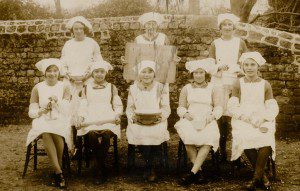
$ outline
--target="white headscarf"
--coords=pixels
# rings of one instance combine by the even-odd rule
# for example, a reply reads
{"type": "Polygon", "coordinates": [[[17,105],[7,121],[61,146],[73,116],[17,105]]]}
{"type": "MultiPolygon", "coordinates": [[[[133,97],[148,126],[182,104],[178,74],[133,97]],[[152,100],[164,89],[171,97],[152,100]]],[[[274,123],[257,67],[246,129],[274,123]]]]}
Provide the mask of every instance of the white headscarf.
{"type": "Polygon", "coordinates": [[[187,62],[186,62],[185,66],[187,70],[191,73],[198,69],[199,68],[203,69],[206,73],[212,74],[214,71],[215,63],[215,59],[211,58],[207,58],[205,59],[199,60],[195,60],[187,62]]]}
{"type": "Polygon", "coordinates": [[[70,30],[73,27],[74,23],[79,22],[83,23],[91,32],[92,30],[92,26],[91,24],[85,17],[81,16],[77,16],[72,18],[67,22],[66,27],[66,28],[70,30]]]}
{"type": "Polygon", "coordinates": [[[47,58],[49,59],[44,59],[36,63],[36,65],[35,65],[39,71],[41,71],[44,75],[46,71],[49,66],[54,65],[58,67],[59,71],[61,71],[62,67],[62,61],[60,59],[54,58],[47,58]]]}
{"type": "Polygon", "coordinates": [[[219,28],[221,24],[224,20],[229,20],[233,22],[234,26],[240,19],[240,18],[233,14],[229,13],[225,13],[223,14],[219,14],[217,19],[218,25],[219,28]]]}
{"type": "Polygon", "coordinates": [[[243,64],[245,61],[245,60],[250,58],[256,61],[256,63],[260,66],[264,65],[266,62],[266,61],[259,52],[245,52],[247,53],[243,53],[241,56],[239,60],[241,62],[242,66],[243,64]]]}
{"type": "Polygon", "coordinates": [[[158,68],[157,64],[153,61],[149,60],[144,60],[140,62],[137,66],[138,73],[139,75],[142,71],[144,69],[149,67],[150,68],[156,73],[156,72],[158,68]]]}
{"type": "Polygon", "coordinates": [[[93,62],[91,65],[91,70],[92,72],[97,69],[101,68],[105,70],[107,73],[109,70],[113,70],[113,69],[112,65],[108,62],[104,60],[100,60],[100,61],[93,62]]]}
{"type": "Polygon", "coordinates": [[[140,16],[138,20],[142,25],[146,25],[144,24],[149,21],[154,21],[156,22],[158,26],[162,24],[163,20],[163,16],[161,14],[154,12],[150,12],[146,13],[140,16]]]}

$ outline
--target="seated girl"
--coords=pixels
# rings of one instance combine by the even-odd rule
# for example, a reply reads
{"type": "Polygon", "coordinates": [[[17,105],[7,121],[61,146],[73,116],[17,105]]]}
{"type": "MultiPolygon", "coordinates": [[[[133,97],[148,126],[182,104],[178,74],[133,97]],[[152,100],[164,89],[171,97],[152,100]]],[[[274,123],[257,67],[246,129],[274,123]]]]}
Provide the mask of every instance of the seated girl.
{"type": "Polygon", "coordinates": [[[90,146],[95,157],[95,184],[101,184],[107,180],[107,173],[105,165],[105,162],[110,144],[110,139],[113,135],[117,135],[120,139],[121,134],[120,125],[120,118],[123,112],[123,106],[116,87],[112,84],[106,81],[106,76],[109,70],[113,69],[109,63],[105,61],[99,61],[94,63],[91,67],[93,82],[86,85],[83,90],[82,94],[82,98],[80,102],[79,117],[75,123],[77,130],[77,136],[82,136],[87,134],[90,146]]]}
{"type": "Polygon", "coordinates": [[[200,179],[200,183],[205,181],[201,171],[201,167],[207,156],[211,148],[216,152],[219,146],[220,133],[219,132],[217,121],[222,115],[222,91],[220,88],[216,88],[210,81],[210,74],[214,72],[214,59],[208,57],[207,59],[191,61],[186,63],[186,68],[190,73],[192,80],[192,82],[184,86],[181,91],[179,99],[179,107],[177,108],[177,112],[181,119],[174,125],[181,139],[185,145],[188,156],[193,164],[192,168],[188,175],[182,179],[180,183],[183,185],[189,185],[200,179]]]}
{"type": "Polygon", "coordinates": [[[167,128],[168,124],[167,119],[170,114],[169,95],[168,86],[155,81],[155,74],[158,69],[155,62],[147,60],[143,60],[137,65],[138,75],[138,80],[134,84],[130,86],[128,96],[126,113],[128,120],[128,125],[126,133],[129,145],[138,145],[147,164],[147,168],[150,171],[145,174],[150,182],[154,181],[157,179],[153,163],[155,155],[159,146],[170,138],[167,128]],[[148,124],[146,119],[143,120],[143,115],[152,116],[153,123],[148,124]]]}
{"type": "Polygon", "coordinates": [[[55,171],[55,185],[60,188],[66,187],[66,183],[62,171],[62,159],[64,147],[64,140],[70,148],[71,142],[71,129],[70,120],[68,116],[70,93],[70,89],[62,82],[58,80],[62,64],[59,59],[50,58],[39,61],[35,66],[44,74],[45,80],[35,85],[31,94],[29,110],[29,117],[33,118],[32,127],[28,134],[26,145],[27,146],[37,138],[41,136],[45,150],[55,171]]]}
{"type": "Polygon", "coordinates": [[[268,157],[272,155],[272,158],[275,159],[275,117],[278,115],[279,111],[278,105],[276,101],[273,97],[272,89],[270,83],[258,76],[259,67],[264,64],[266,61],[259,52],[248,52],[242,54],[240,60],[243,72],[245,73],[245,77],[240,78],[238,82],[234,86],[233,93],[228,103],[228,110],[232,116],[232,135],[233,139],[232,146],[232,155],[231,160],[235,160],[240,157],[243,152],[244,152],[255,170],[253,179],[249,185],[247,185],[247,189],[252,190],[256,190],[257,188],[264,189],[270,189],[270,182],[264,174],[264,170],[268,157]]]}

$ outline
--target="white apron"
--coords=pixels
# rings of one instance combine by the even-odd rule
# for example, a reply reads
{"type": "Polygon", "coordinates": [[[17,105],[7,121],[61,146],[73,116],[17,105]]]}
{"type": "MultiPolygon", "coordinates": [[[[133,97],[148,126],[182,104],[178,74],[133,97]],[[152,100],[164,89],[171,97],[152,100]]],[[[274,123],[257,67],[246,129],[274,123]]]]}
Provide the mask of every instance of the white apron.
{"type": "MultiPolygon", "coordinates": [[[[51,114],[55,119],[50,119],[50,113],[44,114],[37,118],[32,121],[32,127],[29,132],[27,137],[26,146],[27,146],[35,139],[44,133],[50,133],[54,134],[59,135],[65,138],[65,141],[70,149],[72,147],[71,136],[71,129],[70,118],[66,114],[53,110],[51,114]]],[[[45,80],[37,85],[37,87],[39,98],[39,105],[41,108],[46,107],[49,102],[49,97],[53,95],[57,96],[58,100],[58,104],[63,98],[64,86],[63,82],[58,81],[56,85],[52,86],[47,85],[45,80]]]]}
{"type": "Polygon", "coordinates": [[[212,146],[214,151],[218,151],[217,150],[219,146],[219,141],[220,135],[218,127],[216,120],[214,120],[208,124],[206,122],[206,117],[212,113],[212,98],[213,84],[210,82],[206,88],[193,88],[190,83],[187,87],[187,100],[189,105],[188,112],[192,115],[193,119],[192,121],[185,119],[181,119],[175,124],[175,128],[185,145],[198,145],[196,146],[204,145],[208,145],[212,146]]]}
{"type": "MultiPolygon", "coordinates": [[[[167,128],[168,124],[166,120],[158,124],[149,126],[141,125],[129,122],[128,121],[128,126],[126,132],[127,139],[129,144],[138,145],[159,145],[164,142],[169,140],[170,138],[167,128]]],[[[160,110],[160,97],[156,94],[158,94],[158,83],[155,83],[153,88],[149,91],[140,90],[137,86],[137,83],[135,83],[132,89],[130,89],[134,92],[131,92],[133,97],[136,110],[160,110]]]]}
{"type": "MultiPolygon", "coordinates": [[[[252,124],[239,120],[232,119],[231,123],[232,125],[232,135],[233,139],[232,146],[232,153],[231,160],[235,160],[239,158],[245,149],[251,149],[255,148],[256,149],[267,146],[271,146],[272,150],[272,158],[275,159],[275,121],[267,124],[269,124],[267,133],[260,132],[259,128],[255,128],[252,124]]],[[[240,106],[244,113],[249,115],[254,112],[259,114],[265,111],[264,105],[265,99],[265,80],[262,79],[260,82],[250,83],[245,83],[243,77],[238,81],[240,81],[241,93],[241,97],[240,106]]]]}
{"type": "Polygon", "coordinates": [[[216,59],[217,65],[220,65],[227,64],[229,67],[228,71],[218,72],[216,75],[212,76],[212,80],[211,80],[214,84],[218,86],[222,86],[224,91],[224,96],[223,107],[224,111],[223,115],[225,116],[229,116],[227,109],[227,103],[231,94],[233,86],[236,82],[238,80],[237,75],[235,72],[239,71],[238,58],[240,43],[240,38],[234,37],[231,40],[227,41],[220,38],[215,40],[216,55],[216,59]]]}
{"type": "MultiPolygon", "coordinates": [[[[97,121],[110,119],[115,118],[116,114],[114,110],[113,109],[111,101],[112,91],[112,84],[109,83],[105,88],[101,89],[93,89],[92,85],[88,84],[86,87],[86,96],[88,105],[87,106],[87,117],[86,121],[97,121]]],[[[120,125],[118,125],[111,123],[107,123],[103,125],[91,125],[87,127],[81,129],[77,131],[77,136],[82,136],[86,134],[90,131],[110,130],[111,131],[120,138],[121,136],[121,132],[120,125]]]]}

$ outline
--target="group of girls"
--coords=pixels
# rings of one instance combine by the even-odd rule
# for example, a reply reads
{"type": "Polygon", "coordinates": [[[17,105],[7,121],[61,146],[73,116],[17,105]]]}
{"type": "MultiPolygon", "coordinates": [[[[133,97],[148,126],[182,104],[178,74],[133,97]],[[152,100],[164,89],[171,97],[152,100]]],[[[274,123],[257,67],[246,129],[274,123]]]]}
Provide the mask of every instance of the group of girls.
{"type": "MultiPolygon", "coordinates": [[[[232,14],[226,13],[218,16],[218,25],[222,35],[212,43],[210,50],[210,58],[186,62],[185,66],[190,74],[190,81],[181,89],[177,113],[180,119],[175,125],[178,134],[185,145],[188,156],[193,165],[189,173],[180,180],[180,185],[189,185],[200,179],[204,179],[201,167],[211,149],[215,152],[220,148],[222,156],[226,160],[226,139],[231,117],[232,135],[232,149],[231,160],[237,160],[244,151],[255,171],[252,181],[247,186],[247,190],[264,189],[270,189],[270,183],[263,171],[269,156],[275,157],[275,118],[278,113],[278,105],[272,94],[272,89],[269,83],[258,75],[259,67],[267,62],[259,52],[248,52],[245,42],[233,35],[238,18],[232,14]]],[[[106,76],[113,67],[107,62],[102,59],[99,46],[93,39],[86,36],[93,26],[83,17],[79,16],[73,18],[68,22],[67,26],[75,36],[63,46],[61,59],[44,59],[37,63],[36,67],[44,74],[45,80],[35,85],[30,98],[29,116],[34,119],[27,140],[27,145],[38,137],[42,138],[46,152],[55,170],[55,182],[58,187],[62,188],[66,187],[66,182],[62,172],[62,155],[65,141],[69,148],[73,147],[71,135],[71,125],[75,126],[77,130],[77,136],[88,136],[89,143],[95,156],[95,183],[100,184],[107,180],[107,173],[105,162],[112,136],[121,137],[120,123],[123,112],[123,105],[116,86],[106,81],[106,76]],[[59,75],[64,75],[64,81],[59,81],[59,75]]],[[[130,85],[127,99],[126,114],[128,121],[126,132],[126,137],[129,144],[138,146],[147,165],[145,177],[150,182],[157,180],[154,164],[156,153],[159,146],[170,139],[167,120],[170,114],[169,88],[168,84],[162,84],[154,79],[159,66],[153,61],[149,60],[142,60],[135,68],[139,77],[130,85]],[[156,120],[150,125],[141,123],[139,113],[157,113],[156,120]]],[[[138,21],[145,27],[145,33],[136,37],[135,43],[165,45],[170,44],[165,34],[156,31],[163,20],[160,14],[151,12],[141,16],[138,21]]]]}

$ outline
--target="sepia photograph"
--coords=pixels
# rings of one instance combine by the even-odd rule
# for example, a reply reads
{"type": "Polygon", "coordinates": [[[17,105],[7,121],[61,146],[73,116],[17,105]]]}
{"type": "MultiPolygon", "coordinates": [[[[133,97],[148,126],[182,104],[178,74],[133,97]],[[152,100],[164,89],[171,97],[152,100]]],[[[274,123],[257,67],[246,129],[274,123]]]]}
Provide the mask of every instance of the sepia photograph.
{"type": "Polygon", "coordinates": [[[228,191],[257,191],[261,190],[284,191],[300,191],[300,0],[0,0],[0,191],[52,191],[57,190],[84,191],[88,190],[123,191],[179,191],[183,190],[228,191]]]}

